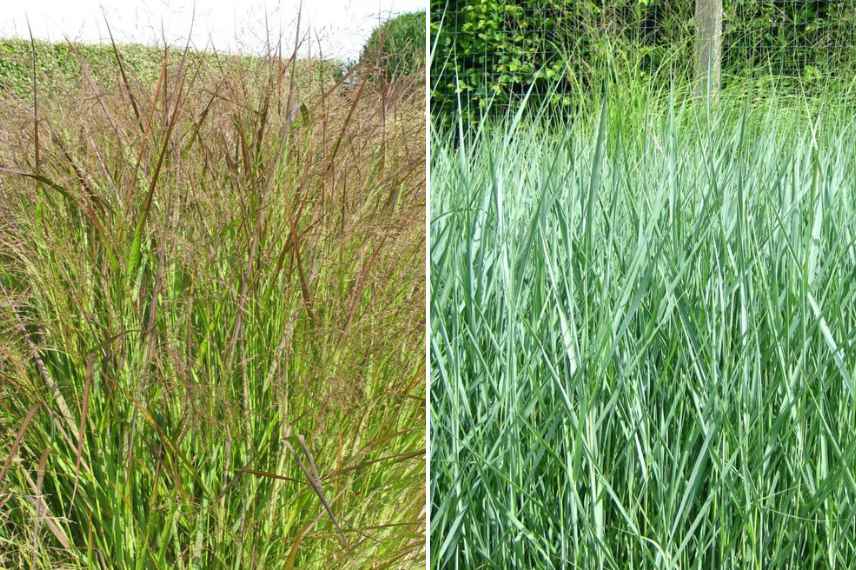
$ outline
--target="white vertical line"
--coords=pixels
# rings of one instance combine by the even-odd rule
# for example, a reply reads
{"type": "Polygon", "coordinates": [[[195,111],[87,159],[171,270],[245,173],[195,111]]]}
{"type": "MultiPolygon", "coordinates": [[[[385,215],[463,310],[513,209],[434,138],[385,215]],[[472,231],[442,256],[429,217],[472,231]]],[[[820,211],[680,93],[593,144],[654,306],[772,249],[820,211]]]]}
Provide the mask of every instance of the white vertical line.
{"type": "Polygon", "coordinates": [[[431,125],[430,116],[430,48],[431,44],[430,33],[430,0],[424,0],[425,4],[425,125],[425,173],[426,185],[425,230],[426,234],[425,245],[425,321],[426,325],[425,336],[425,408],[425,447],[426,451],[425,464],[425,489],[426,511],[425,540],[425,560],[426,570],[430,570],[431,502],[430,487],[431,477],[431,419],[430,415],[431,379],[430,355],[431,315],[430,307],[431,287],[430,260],[431,244],[431,178],[430,167],[431,163],[430,130],[431,125]]]}

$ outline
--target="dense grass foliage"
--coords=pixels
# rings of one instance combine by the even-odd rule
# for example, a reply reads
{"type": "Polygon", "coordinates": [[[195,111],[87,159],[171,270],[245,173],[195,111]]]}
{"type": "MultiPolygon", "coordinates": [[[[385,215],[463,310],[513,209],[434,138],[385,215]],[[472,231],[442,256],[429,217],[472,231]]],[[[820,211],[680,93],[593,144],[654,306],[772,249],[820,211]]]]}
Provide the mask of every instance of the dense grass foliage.
{"type": "Polygon", "coordinates": [[[645,98],[639,89],[614,89],[611,97],[572,117],[498,122],[460,133],[438,127],[432,137],[431,314],[431,551],[433,568],[728,569],[853,568],[856,552],[856,204],[856,121],[851,110],[795,99],[741,100],[725,92],[718,109],[676,98],[645,98]]]}
{"type": "Polygon", "coordinates": [[[424,562],[424,100],[419,83],[400,83],[384,94],[365,84],[348,89],[312,74],[308,82],[290,59],[269,58],[251,67],[238,60],[180,58],[162,59],[154,82],[114,67],[107,87],[94,79],[38,92],[35,108],[10,95],[0,100],[0,568],[321,568],[420,567],[424,562]]]}

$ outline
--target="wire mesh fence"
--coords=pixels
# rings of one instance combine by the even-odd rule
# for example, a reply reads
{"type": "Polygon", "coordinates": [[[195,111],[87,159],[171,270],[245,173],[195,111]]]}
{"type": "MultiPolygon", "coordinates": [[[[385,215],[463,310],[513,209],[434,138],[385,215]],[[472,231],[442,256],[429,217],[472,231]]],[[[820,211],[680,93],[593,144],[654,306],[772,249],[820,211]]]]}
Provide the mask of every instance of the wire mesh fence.
{"type": "Polygon", "coordinates": [[[769,73],[793,77],[822,73],[830,75],[852,73],[856,59],[856,0],[725,0],[723,8],[723,66],[737,74],[741,72],[769,73]]]}
{"type": "MultiPolygon", "coordinates": [[[[484,101],[510,99],[529,90],[551,92],[561,103],[569,90],[592,79],[597,64],[617,61],[651,74],[667,68],[672,76],[692,75],[697,34],[692,1],[643,0],[431,0],[432,45],[436,45],[432,66],[433,101],[442,104],[462,96],[484,101]]],[[[767,78],[790,80],[801,85],[831,79],[850,80],[856,69],[856,0],[722,0],[721,57],[723,84],[767,78]]]]}

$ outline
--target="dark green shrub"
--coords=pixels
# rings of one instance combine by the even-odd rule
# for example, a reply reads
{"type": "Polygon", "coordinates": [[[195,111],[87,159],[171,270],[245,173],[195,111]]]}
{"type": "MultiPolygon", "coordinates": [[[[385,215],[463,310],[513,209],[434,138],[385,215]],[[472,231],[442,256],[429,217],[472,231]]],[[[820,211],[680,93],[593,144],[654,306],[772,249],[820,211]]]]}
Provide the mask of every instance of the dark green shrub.
{"type": "Polygon", "coordinates": [[[425,65],[425,16],[423,12],[415,12],[403,14],[387,21],[374,30],[360,56],[360,62],[375,70],[378,75],[388,80],[398,77],[417,73],[425,65]]]}

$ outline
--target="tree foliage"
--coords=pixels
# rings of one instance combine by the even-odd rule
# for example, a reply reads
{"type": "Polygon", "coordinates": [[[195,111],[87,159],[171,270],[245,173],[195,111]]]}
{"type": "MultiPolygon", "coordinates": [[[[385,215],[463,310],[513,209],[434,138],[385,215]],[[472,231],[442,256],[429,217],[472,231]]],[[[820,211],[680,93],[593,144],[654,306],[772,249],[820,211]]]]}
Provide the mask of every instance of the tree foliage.
{"type": "Polygon", "coordinates": [[[400,15],[385,22],[375,29],[369,39],[360,57],[360,62],[378,70],[379,74],[388,80],[400,76],[413,74],[417,72],[424,66],[425,58],[425,17],[424,12],[414,12],[400,15]]]}

